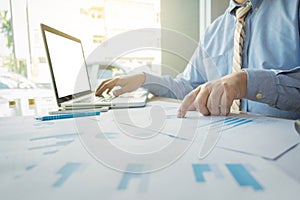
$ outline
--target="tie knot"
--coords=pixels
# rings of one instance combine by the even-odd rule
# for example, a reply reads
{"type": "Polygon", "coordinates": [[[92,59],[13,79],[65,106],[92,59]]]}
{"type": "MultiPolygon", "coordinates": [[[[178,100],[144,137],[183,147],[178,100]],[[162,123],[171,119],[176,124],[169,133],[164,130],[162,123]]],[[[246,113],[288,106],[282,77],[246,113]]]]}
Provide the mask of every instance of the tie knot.
{"type": "Polygon", "coordinates": [[[243,19],[248,13],[251,9],[252,7],[252,3],[249,1],[248,1],[245,6],[241,7],[236,10],[236,18],[239,19],[243,19]]]}

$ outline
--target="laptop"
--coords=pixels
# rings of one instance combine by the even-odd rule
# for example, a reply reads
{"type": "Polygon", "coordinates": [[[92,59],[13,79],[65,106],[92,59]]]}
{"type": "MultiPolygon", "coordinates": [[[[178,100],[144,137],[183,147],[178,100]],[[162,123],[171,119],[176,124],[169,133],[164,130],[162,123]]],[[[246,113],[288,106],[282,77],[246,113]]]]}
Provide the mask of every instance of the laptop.
{"type": "Polygon", "coordinates": [[[115,97],[111,94],[103,94],[104,96],[100,97],[96,97],[91,87],[90,80],[81,40],[72,36],[50,27],[44,24],[41,24],[42,35],[49,65],[55,94],[58,106],[62,109],[83,109],[107,107],[112,108],[118,108],[141,107],[145,106],[148,94],[148,91],[142,88],[130,93],[128,93],[115,97]]]}

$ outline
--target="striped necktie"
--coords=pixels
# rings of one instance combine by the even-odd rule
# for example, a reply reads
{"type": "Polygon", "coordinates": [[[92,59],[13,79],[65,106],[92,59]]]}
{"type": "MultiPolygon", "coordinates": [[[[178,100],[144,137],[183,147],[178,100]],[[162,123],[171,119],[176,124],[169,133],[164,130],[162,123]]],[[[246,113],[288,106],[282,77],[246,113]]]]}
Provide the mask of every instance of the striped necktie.
{"type": "MultiPolygon", "coordinates": [[[[243,49],[245,34],[245,18],[248,13],[251,9],[252,5],[251,2],[248,1],[245,6],[241,7],[236,10],[236,23],[234,37],[234,52],[233,59],[232,72],[234,73],[240,71],[242,67],[242,63],[243,49]]],[[[234,100],[232,105],[231,110],[236,112],[240,110],[240,100],[234,100]]]]}

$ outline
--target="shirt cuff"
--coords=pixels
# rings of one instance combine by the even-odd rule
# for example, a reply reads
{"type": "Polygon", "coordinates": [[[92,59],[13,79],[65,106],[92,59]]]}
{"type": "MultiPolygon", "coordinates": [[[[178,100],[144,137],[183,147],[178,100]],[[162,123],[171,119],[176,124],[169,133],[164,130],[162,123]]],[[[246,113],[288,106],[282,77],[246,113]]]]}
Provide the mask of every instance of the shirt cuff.
{"type": "Polygon", "coordinates": [[[247,73],[247,90],[246,99],[247,99],[263,103],[265,103],[271,106],[275,106],[278,98],[277,87],[276,88],[277,83],[276,74],[274,71],[270,70],[245,70],[247,73]]]}

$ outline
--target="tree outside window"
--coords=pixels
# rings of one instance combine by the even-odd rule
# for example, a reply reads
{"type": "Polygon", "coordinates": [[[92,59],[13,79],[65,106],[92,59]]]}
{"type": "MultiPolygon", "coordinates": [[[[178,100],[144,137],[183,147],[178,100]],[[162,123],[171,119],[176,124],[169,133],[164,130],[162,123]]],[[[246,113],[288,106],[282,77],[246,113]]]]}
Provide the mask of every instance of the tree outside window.
{"type": "Polygon", "coordinates": [[[24,75],[26,75],[26,66],[25,62],[19,61],[16,59],[15,52],[14,40],[13,29],[13,21],[11,15],[11,11],[7,10],[4,10],[0,11],[0,33],[4,36],[5,42],[5,47],[7,48],[5,52],[0,52],[0,66],[5,68],[9,71],[18,73],[24,75]]]}

